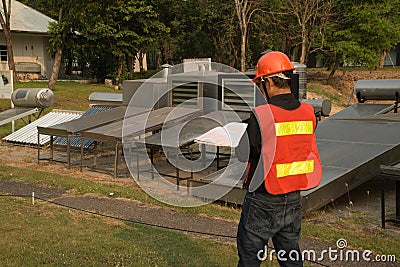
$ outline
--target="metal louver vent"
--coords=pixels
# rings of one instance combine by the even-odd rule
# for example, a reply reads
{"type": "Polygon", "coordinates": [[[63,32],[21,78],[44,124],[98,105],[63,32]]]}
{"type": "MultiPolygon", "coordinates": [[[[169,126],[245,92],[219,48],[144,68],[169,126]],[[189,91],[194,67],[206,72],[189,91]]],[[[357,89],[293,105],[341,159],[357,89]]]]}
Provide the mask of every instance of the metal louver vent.
{"type": "Polygon", "coordinates": [[[183,84],[182,82],[174,81],[172,85],[173,86],[172,93],[172,105],[175,106],[179,105],[183,103],[184,103],[185,106],[191,106],[196,107],[198,103],[196,99],[200,96],[199,95],[198,83],[187,83],[183,84]],[[191,100],[192,98],[192,101],[188,101],[191,100]]]}
{"type": "Polygon", "coordinates": [[[222,98],[223,104],[223,109],[231,109],[237,111],[248,111],[255,106],[255,84],[249,80],[227,79],[222,79],[223,94],[222,98]]]}

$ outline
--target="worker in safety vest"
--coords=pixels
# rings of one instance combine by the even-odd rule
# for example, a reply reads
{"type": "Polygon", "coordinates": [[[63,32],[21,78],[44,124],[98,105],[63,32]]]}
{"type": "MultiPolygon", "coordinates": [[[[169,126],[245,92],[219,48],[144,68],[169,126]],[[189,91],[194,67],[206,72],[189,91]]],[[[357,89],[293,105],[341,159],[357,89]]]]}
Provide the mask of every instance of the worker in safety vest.
{"type": "Polygon", "coordinates": [[[302,258],[298,243],[300,235],[302,214],[300,191],[317,187],[323,174],[314,133],[317,123],[313,107],[297,100],[291,92],[290,83],[294,68],[288,57],[283,52],[271,51],[261,56],[257,64],[256,75],[253,80],[258,86],[268,100],[268,103],[255,108],[248,122],[246,133],[242,138],[236,151],[239,161],[248,162],[248,170],[244,185],[247,191],[242,208],[242,212],[237,235],[237,245],[239,257],[239,266],[259,266],[263,260],[270,260],[270,254],[268,250],[268,239],[272,238],[276,256],[281,266],[302,266],[302,258]]]}

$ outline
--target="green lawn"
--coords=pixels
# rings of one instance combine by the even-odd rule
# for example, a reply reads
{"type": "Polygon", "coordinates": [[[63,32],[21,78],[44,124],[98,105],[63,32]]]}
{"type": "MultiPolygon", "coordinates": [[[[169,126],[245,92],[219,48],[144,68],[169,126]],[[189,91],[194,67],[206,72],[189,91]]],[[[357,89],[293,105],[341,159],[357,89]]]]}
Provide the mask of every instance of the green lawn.
{"type": "Polygon", "coordinates": [[[328,86],[313,82],[309,82],[308,84],[307,82],[307,90],[320,96],[331,101],[335,105],[343,107],[347,107],[349,96],[344,95],[332,90],[326,89],[329,87],[328,86]]]}
{"type": "MultiPolygon", "coordinates": [[[[111,182],[107,183],[96,182],[78,177],[29,169],[12,167],[0,164],[0,179],[6,179],[19,180],[43,185],[68,189],[72,189],[77,194],[94,194],[105,197],[109,196],[109,192],[113,192],[115,197],[137,200],[147,204],[171,208],[172,207],[158,201],[147,195],[144,191],[137,187],[134,181],[129,184],[119,185],[111,182]]],[[[180,212],[188,214],[204,214],[215,217],[237,221],[239,220],[240,214],[240,210],[215,204],[210,204],[202,206],[190,208],[178,207],[174,207],[174,209],[180,212]]]]}
{"type": "MultiPolygon", "coordinates": [[[[400,242],[400,236],[383,230],[375,230],[380,228],[376,227],[365,230],[365,217],[361,214],[353,214],[352,217],[346,220],[340,219],[333,221],[329,221],[322,223],[313,220],[314,216],[320,216],[311,214],[306,217],[303,222],[302,231],[303,237],[307,237],[317,238],[334,246],[336,241],[340,238],[345,238],[353,248],[367,249],[382,255],[395,255],[400,259],[400,253],[397,246],[400,242]]],[[[118,197],[140,201],[149,205],[164,207],[170,209],[171,207],[150,197],[137,187],[134,182],[123,186],[113,183],[97,182],[80,178],[35,170],[0,165],[0,179],[7,179],[18,180],[50,186],[71,189],[75,194],[79,195],[88,193],[102,197],[108,196],[110,192],[114,192],[114,197],[118,197]]],[[[225,207],[218,204],[209,204],[204,206],[191,208],[187,208],[173,207],[176,211],[192,215],[201,214],[231,220],[238,221],[240,216],[240,209],[225,207]]]]}
{"type": "Polygon", "coordinates": [[[2,266],[59,266],[63,265],[74,266],[234,266],[237,262],[237,253],[234,245],[225,244],[193,237],[189,235],[141,225],[126,223],[116,220],[58,207],[45,203],[37,202],[33,205],[26,199],[0,197],[0,205],[2,209],[0,216],[0,227],[1,231],[0,246],[0,261],[2,266]]]}

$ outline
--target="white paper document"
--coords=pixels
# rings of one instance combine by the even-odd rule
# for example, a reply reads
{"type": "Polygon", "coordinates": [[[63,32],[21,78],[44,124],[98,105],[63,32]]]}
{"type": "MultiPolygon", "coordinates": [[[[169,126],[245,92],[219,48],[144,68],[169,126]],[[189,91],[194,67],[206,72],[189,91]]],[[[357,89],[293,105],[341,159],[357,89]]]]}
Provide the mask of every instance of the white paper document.
{"type": "Polygon", "coordinates": [[[237,147],[242,136],[246,130],[247,126],[247,123],[232,122],[227,124],[223,127],[220,126],[212,129],[205,133],[195,139],[195,142],[203,144],[213,145],[218,146],[237,147]]]}

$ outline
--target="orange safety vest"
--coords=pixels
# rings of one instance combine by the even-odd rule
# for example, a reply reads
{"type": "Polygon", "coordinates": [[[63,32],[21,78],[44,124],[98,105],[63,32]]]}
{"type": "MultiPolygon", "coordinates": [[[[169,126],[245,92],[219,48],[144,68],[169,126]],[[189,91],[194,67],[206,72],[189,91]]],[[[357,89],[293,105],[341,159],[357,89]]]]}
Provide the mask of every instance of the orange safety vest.
{"type": "MultiPolygon", "coordinates": [[[[254,109],[260,125],[262,140],[266,140],[272,137],[267,135],[271,126],[271,122],[266,119],[271,117],[271,110],[275,124],[276,146],[275,153],[273,157],[271,166],[268,170],[269,164],[264,164],[264,181],[267,191],[272,194],[283,194],[299,190],[307,190],[316,187],[320,183],[322,176],[322,168],[317,148],[316,139],[314,132],[316,127],[316,120],[313,107],[309,104],[301,103],[300,107],[295,110],[287,110],[268,104],[259,106],[254,109]]],[[[263,160],[267,159],[271,159],[271,150],[265,146],[266,141],[263,141],[262,152],[263,160]]]]}

